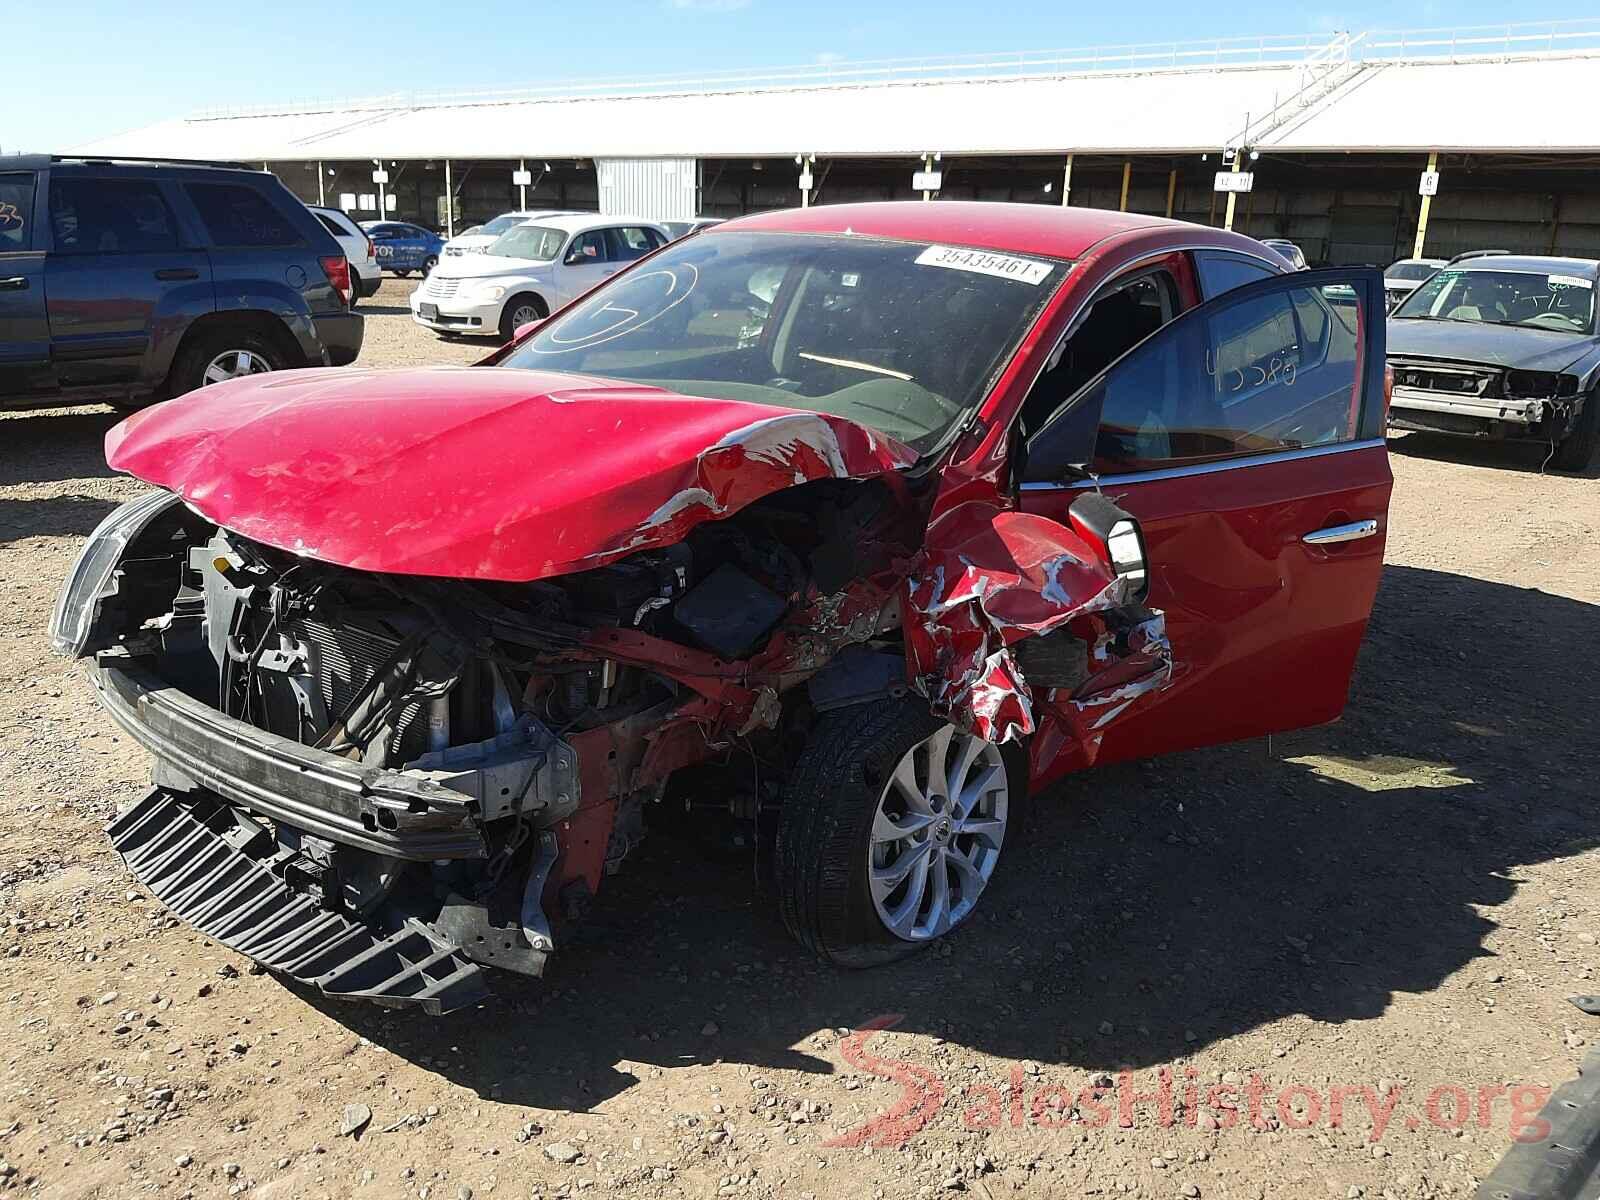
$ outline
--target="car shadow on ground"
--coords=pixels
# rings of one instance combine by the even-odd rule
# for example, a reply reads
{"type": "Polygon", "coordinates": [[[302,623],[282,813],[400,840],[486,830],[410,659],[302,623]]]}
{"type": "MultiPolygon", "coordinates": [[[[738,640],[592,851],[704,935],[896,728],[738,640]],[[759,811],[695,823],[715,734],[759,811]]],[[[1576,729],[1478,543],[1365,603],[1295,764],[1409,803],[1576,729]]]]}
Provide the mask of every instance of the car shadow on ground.
{"type": "Polygon", "coordinates": [[[105,464],[103,443],[106,432],[128,415],[108,407],[95,406],[81,408],[41,410],[0,416],[0,486],[51,482],[64,479],[112,477],[115,473],[105,464]]]}
{"type": "Polygon", "coordinates": [[[1600,817],[1589,784],[1600,694],[1593,672],[1573,669],[1572,647],[1592,639],[1600,607],[1438,571],[1388,567],[1345,719],[1322,729],[1089,772],[1044,795],[1029,839],[1011,852],[976,918],[935,951],[863,973],[825,968],[790,941],[754,888],[749,867],[710,865],[670,840],[652,841],[600,894],[583,942],[559,955],[545,982],[498,975],[491,1005],[440,1020],[318,1000],[323,1011],[391,1050],[492,1098],[581,1111],[632,1085],[639,1071],[710,1061],[829,1072],[839,1029],[902,1013],[900,1026],[1006,1059],[1038,1061],[1049,1077],[1162,1063],[1293,1013],[1333,1023],[1378,1017],[1398,993],[1425,993],[1479,956],[1493,921],[1479,912],[1508,900],[1521,867],[1600,845],[1600,817]]]}
{"type": "Polygon", "coordinates": [[[1404,456],[1469,466],[1536,474],[1546,473],[1562,477],[1600,479],[1600,455],[1582,472],[1557,471],[1549,463],[1553,450],[1548,444],[1518,441],[1496,441],[1422,432],[1410,432],[1401,437],[1391,436],[1388,443],[1390,452],[1404,456]]]}

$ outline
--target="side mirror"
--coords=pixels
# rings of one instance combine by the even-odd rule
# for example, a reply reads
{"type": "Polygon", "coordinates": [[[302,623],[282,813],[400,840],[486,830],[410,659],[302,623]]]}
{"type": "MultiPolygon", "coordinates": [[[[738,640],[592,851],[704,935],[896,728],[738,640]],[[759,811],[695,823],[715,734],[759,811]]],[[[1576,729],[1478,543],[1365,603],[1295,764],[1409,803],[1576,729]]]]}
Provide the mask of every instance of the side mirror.
{"type": "Polygon", "coordinates": [[[1148,561],[1142,530],[1137,520],[1101,492],[1086,492],[1074,501],[1068,511],[1069,522],[1076,532],[1099,551],[1115,574],[1129,582],[1134,600],[1143,600],[1148,592],[1148,561]]]}
{"type": "Polygon", "coordinates": [[[564,259],[564,265],[581,265],[585,260],[584,256],[576,250],[568,252],[564,259]]]}
{"type": "Polygon", "coordinates": [[[543,319],[526,323],[517,327],[514,332],[513,343],[519,342],[536,331],[542,325],[543,319]]]}

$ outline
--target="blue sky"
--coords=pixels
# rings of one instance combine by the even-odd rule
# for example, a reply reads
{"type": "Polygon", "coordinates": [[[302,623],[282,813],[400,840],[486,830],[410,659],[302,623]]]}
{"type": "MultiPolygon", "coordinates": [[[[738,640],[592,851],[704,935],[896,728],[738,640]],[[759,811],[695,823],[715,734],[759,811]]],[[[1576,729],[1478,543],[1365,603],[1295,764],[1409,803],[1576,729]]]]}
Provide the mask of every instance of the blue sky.
{"type": "MultiPolygon", "coordinates": [[[[291,0],[254,4],[146,0],[138,4],[28,0],[7,12],[5,72],[10,105],[0,119],[0,151],[52,151],[203,108],[413,90],[509,87],[570,79],[690,73],[846,59],[957,54],[1130,42],[1482,23],[1506,20],[1505,4],[1476,0],[1311,5],[1297,12],[1260,0],[1215,5],[1183,0],[1143,0],[1138,5],[1030,0],[1005,6],[958,0],[606,0],[600,3],[555,5],[519,0],[475,0],[470,4],[392,0],[383,7],[291,0]]],[[[1545,10],[1515,14],[1520,21],[1592,15],[1574,0],[1558,0],[1545,10]]]]}

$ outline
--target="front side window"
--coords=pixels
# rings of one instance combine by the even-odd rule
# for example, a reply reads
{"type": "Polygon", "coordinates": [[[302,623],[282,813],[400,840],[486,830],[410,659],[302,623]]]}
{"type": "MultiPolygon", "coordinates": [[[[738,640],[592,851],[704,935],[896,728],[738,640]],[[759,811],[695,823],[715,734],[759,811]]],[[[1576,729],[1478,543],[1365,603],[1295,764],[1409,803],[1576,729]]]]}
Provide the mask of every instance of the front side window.
{"type": "Polygon", "coordinates": [[[592,230],[577,237],[573,242],[567,256],[568,262],[573,265],[588,265],[605,262],[609,259],[606,244],[606,230],[592,230]]]}
{"type": "Polygon", "coordinates": [[[35,176],[30,173],[0,174],[0,253],[29,250],[33,244],[32,229],[35,176]]]}
{"type": "Polygon", "coordinates": [[[501,363],[504,367],[558,370],[652,384],[678,393],[832,413],[885,432],[924,453],[940,445],[981,400],[999,370],[1067,274],[1068,264],[1041,258],[853,236],[739,232],[695,238],[676,243],[545,324],[501,363]]]}
{"type": "Polygon", "coordinates": [[[296,246],[301,244],[300,235],[278,209],[258,190],[248,186],[232,184],[193,183],[184,185],[214,244],[220,247],[251,247],[267,248],[296,246]]]}
{"type": "Polygon", "coordinates": [[[1071,477],[1075,468],[1087,465],[1094,474],[1116,475],[1345,442],[1359,437],[1364,397],[1363,322],[1370,319],[1363,293],[1346,284],[1259,289],[1237,300],[1209,306],[1171,324],[1113,367],[1029,443],[1027,478],[1054,481],[1071,477]],[[1092,452],[1086,455],[1077,435],[1087,419],[1096,421],[1092,452]]]}
{"type": "Polygon", "coordinates": [[[162,252],[179,246],[174,221],[156,183],[136,180],[110,180],[68,177],[52,179],[50,187],[50,215],[55,252],[69,254],[162,252]]]}
{"type": "Polygon", "coordinates": [[[554,261],[559,254],[567,236],[563,231],[546,227],[522,225],[513,228],[502,234],[485,249],[488,255],[542,262],[554,261]]]}
{"type": "Polygon", "coordinates": [[[1594,327],[1595,281],[1592,277],[1561,272],[1445,268],[1420,285],[1393,313],[1394,319],[1419,319],[1523,326],[1567,333],[1589,333],[1594,327]]]}

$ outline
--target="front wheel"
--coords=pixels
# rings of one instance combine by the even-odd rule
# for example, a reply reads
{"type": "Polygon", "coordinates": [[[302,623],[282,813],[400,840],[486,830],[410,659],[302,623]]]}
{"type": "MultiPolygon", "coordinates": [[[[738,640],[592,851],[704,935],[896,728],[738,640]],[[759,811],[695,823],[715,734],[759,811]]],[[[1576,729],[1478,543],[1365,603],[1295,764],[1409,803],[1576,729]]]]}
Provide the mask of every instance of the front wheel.
{"type": "Polygon", "coordinates": [[[548,308],[542,299],[536,295],[525,293],[516,295],[503,307],[499,333],[503,341],[510,341],[518,328],[548,316],[548,308]]]}
{"type": "Polygon", "coordinates": [[[424,277],[429,276],[438,264],[438,257],[430,255],[426,257],[422,264],[421,273],[424,277]]]}
{"type": "Polygon", "coordinates": [[[1584,405],[1575,428],[1558,444],[1551,464],[1558,470],[1576,472],[1584,471],[1594,459],[1600,436],[1600,389],[1584,397],[1584,405]]]}
{"type": "Polygon", "coordinates": [[[775,850],[775,877],[783,919],[798,941],[825,959],[840,966],[864,967],[894,960],[940,938],[971,916],[996,870],[1010,831],[1014,842],[1026,791],[1026,757],[1014,747],[1002,748],[933,717],[919,699],[909,698],[836,710],[817,723],[785,788],[775,850]]]}

